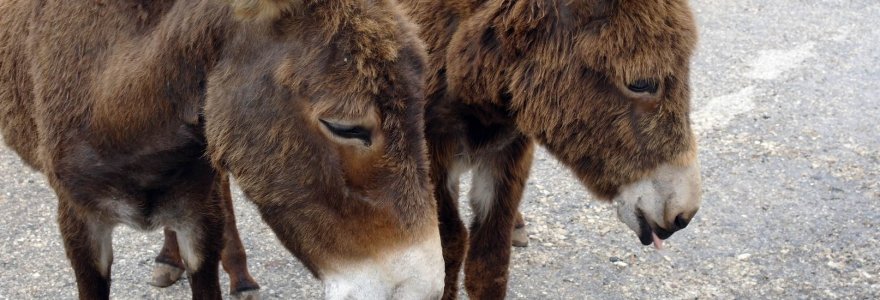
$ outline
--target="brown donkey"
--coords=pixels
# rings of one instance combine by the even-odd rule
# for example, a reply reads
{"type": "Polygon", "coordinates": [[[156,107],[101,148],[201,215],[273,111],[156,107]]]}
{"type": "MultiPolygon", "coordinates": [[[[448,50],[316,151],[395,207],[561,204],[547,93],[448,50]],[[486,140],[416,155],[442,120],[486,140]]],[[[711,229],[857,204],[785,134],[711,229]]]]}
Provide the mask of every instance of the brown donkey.
{"type": "Polygon", "coordinates": [[[319,1],[297,0],[166,1],[16,0],[0,2],[0,120],[5,142],[31,166],[43,172],[59,198],[58,219],[67,255],[75,273],[80,299],[108,299],[110,292],[112,230],[118,223],[145,230],[165,227],[176,232],[167,236],[177,243],[181,261],[189,276],[194,299],[221,299],[217,272],[225,229],[228,198],[227,173],[234,177],[282,243],[324,283],[326,298],[436,298],[442,293],[443,263],[424,135],[423,50],[412,25],[393,1],[343,0],[319,1]]]}
{"type": "Polygon", "coordinates": [[[699,208],[701,193],[696,145],[689,121],[689,60],[697,38],[694,22],[686,0],[447,0],[402,0],[420,29],[428,50],[426,128],[446,263],[446,298],[456,298],[458,272],[464,259],[466,292],[474,299],[497,299],[505,297],[510,255],[511,235],[531,163],[535,142],[543,146],[564,164],[599,198],[614,201],[620,220],[634,230],[643,244],[660,246],[663,240],[687,225],[699,208]],[[457,209],[459,175],[470,168],[474,174],[469,198],[475,216],[467,232],[457,209]]]}

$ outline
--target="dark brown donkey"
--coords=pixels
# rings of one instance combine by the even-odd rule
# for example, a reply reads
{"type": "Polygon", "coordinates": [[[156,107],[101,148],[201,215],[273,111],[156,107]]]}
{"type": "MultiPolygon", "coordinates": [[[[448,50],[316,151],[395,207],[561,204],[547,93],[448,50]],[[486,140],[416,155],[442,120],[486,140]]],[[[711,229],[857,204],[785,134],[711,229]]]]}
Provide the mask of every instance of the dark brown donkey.
{"type": "Polygon", "coordinates": [[[497,299],[505,297],[512,231],[530,167],[535,143],[540,144],[570,169],[596,197],[616,203],[619,218],[637,234],[643,244],[659,246],[674,232],[685,227],[699,209],[701,193],[696,147],[689,120],[689,62],[697,35],[692,15],[685,0],[446,0],[402,0],[409,13],[421,27],[421,36],[427,43],[429,59],[427,89],[426,128],[439,213],[446,265],[446,298],[455,298],[460,267],[465,258],[465,286],[472,299],[497,299]],[[459,174],[469,169],[474,173],[469,199],[475,215],[468,234],[457,210],[459,174]]]}
{"type": "Polygon", "coordinates": [[[423,49],[412,26],[393,1],[342,0],[322,1],[291,0],[175,1],[12,0],[0,2],[0,119],[5,142],[31,166],[43,172],[59,198],[58,219],[67,255],[75,273],[80,299],[108,299],[110,292],[112,230],[118,223],[145,230],[167,227],[173,231],[195,298],[221,299],[217,270],[223,245],[224,203],[228,197],[226,174],[233,176],[283,244],[324,282],[326,298],[434,298],[442,294],[443,264],[423,128],[423,49]]]}

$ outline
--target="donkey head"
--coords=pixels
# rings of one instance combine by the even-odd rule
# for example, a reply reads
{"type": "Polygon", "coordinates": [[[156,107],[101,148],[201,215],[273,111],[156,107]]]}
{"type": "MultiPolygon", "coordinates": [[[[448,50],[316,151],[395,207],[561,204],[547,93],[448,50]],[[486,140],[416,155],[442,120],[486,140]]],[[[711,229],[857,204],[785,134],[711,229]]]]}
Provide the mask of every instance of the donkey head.
{"type": "Polygon", "coordinates": [[[231,173],[281,241],[298,258],[324,283],[326,298],[416,298],[439,297],[443,287],[443,263],[424,138],[422,82],[425,52],[408,20],[399,14],[394,2],[346,0],[328,1],[232,1],[240,19],[230,32],[230,38],[216,70],[209,77],[205,114],[210,154],[217,166],[231,173]]]}
{"type": "Polygon", "coordinates": [[[573,171],[591,191],[601,198],[613,200],[617,206],[619,218],[637,233],[642,243],[659,245],[674,232],[685,227],[700,207],[701,187],[695,140],[690,125],[689,62],[696,40],[695,23],[685,0],[592,0],[588,1],[499,1],[493,9],[486,9],[470,23],[461,26],[471,28],[453,38],[450,48],[450,86],[460,93],[498,95],[489,100],[507,107],[522,132],[534,137],[573,171]],[[494,86],[503,86],[502,90],[487,90],[494,86]],[[488,82],[502,77],[502,82],[488,82]],[[473,92],[467,89],[488,89],[473,92]]]}

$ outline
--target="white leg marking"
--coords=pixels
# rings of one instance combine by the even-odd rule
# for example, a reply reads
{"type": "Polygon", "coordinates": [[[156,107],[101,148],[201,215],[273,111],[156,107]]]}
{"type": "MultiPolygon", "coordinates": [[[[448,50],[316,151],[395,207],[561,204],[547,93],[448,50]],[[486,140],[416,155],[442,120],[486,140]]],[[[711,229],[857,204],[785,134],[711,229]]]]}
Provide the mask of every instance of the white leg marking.
{"type": "Polygon", "coordinates": [[[450,167],[447,174],[447,185],[446,187],[450,194],[456,199],[459,195],[460,180],[462,175],[468,171],[470,167],[466,162],[458,160],[454,162],[450,167]]]}
{"type": "Polygon", "coordinates": [[[752,70],[746,74],[747,77],[755,79],[770,80],[775,79],[787,71],[798,67],[807,59],[815,55],[812,51],[815,45],[815,42],[808,42],[790,50],[766,50],[760,52],[760,56],[750,64],[752,70]]]}
{"type": "Polygon", "coordinates": [[[489,168],[482,163],[478,163],[475,167],[472,174],[472,183],[469,193],[470,203],[474,216],[481,222],[485,221],[490,212],[495,200],[495,178],[489,168]]]}
{"type": "Polygon", "coordinates": [[[92,249],[95,256],[97,267],[102,276],[106,278],[109,278],[110,267],[113,261],[112,236],[113,226],[92,221],[87,224],[89,231],[89,235],[92,239],[92,249]]]}
{"type": "Polygon", "coordinates": [[[698,133],[703,133],[716,128],[722,128],[728,124],[735,116],[753,110],[756,106],[754,101],[755,87],[749,86],[733,94],[717,97],[710,100],[697,111],[692,114],[693,128],[698,133]]]}
{"type": "Polygon", "coordinates": [[[201,249],[197,249],[198,245],[198,239],[202,235],[190,226],[188,227],[178,228],[174,228],[176,233],[179,246],[179,252],[188,272],[196,272],[202,264],[201,249]]]}

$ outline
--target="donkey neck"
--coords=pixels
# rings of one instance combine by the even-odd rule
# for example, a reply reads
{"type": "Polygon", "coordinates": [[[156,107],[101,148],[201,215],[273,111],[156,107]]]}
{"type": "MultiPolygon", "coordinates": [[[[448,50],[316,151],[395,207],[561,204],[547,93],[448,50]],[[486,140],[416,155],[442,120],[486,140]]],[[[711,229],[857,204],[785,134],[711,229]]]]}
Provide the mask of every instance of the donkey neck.
{"type": "Polygon", "coordinates": [[[116,25],[118,30],[106,34],[103,67],[98,69],[92,88],[94,94],[89,125],[91,130],[100,133],[101,140],[95,142],[116,145],[131,144],[133,139],[139,139],[153,130],[173,126],[181,121],[191,125],[199,124],[199,113],[204,103],[205,79],[217,61],[230,24],[231,16],[226,8],[211,1],[156,1],[152,2],[106,4],[108,10],[116,10],[113,16],[101,22],[116,25]],[[119,107],[125,107],[125,113],[121,115],[119,107]]]}

